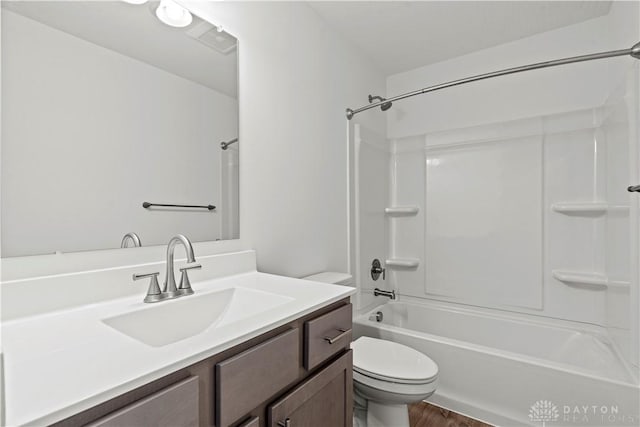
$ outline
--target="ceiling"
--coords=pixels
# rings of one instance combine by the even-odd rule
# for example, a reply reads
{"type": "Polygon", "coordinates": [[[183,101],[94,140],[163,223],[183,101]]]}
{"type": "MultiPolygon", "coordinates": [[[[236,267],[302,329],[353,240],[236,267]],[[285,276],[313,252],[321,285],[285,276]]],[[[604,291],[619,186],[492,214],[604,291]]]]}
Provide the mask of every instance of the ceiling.
{"type": "MultiPolygon", "coordinates": [[[[144,62],[237,99],[237,50],[222,54],[189,36],[186,32],[206,26],[213,30],[210,34],[216,37],[216,29],[195,16],[192,24],[184,28],[169,27],[158,20],[154,12],[159,2],[152,2],[141,5],[134,5],[119,1],[2,1],[2,7],[39,22],[103,47],[144,62]]],[[[234,38],[224,31],[219,36],[234,38]]]]}
{"type": "Polygon", "coordinates": [[[388,75],[395,74],[558,28],[566,26],[608,14],[612,1],[384,1],[318,1],[308,3],[333,29],[368,56],[379,70],[388,75]]]}
{"type": "MultiPolygon", "coordinates": [[[[347,1],[316,1],[308,3],[334,30],[369,57],[376,68],[388,75],[405,71],[572,24],[607,14],[612,1],[347,1]]],[[[193,23],[185,29],[167,27],[153,15],[158,1],[136,6],[120,1],[2,1],[2,6],[35,20],[91,42],[145,62],[233,97],[237,97],[237,51],[222,55],[188,36],[186,32],[205,22],[195,17],[193,23]]]]}

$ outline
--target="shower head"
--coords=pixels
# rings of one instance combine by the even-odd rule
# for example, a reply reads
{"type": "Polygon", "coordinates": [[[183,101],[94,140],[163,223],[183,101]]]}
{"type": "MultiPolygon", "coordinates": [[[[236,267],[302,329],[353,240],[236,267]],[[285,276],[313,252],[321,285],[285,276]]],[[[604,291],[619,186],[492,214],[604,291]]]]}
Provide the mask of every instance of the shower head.
{"type": "Polygon", "coordinates": [[[638,59],[640,59],[640,42],[638,42],[631,48],[631,52],[630,55],[635,58],[638,59]]]}
{"type": "MultiPolygon", "coordinates": [[[[385,98],[379,96],[375,96],[369,95],[368,97],[369,103],[373,103],[376,99],[382,102],[386,100],[385,98]]],[[[391,108],[392,104],[392,102],[386,102],[381,105],[381,109],[382,111],[386,111],[391,108]]]]}

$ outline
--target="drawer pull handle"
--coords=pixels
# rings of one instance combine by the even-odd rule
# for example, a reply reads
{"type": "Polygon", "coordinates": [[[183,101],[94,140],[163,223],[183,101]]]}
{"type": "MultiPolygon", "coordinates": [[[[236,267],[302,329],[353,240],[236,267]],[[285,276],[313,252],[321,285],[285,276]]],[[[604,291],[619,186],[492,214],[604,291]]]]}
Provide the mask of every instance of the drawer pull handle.
{"type": "Polygon", "coordinates": [[[281,427],[289,427],[291,426],[291,422],[290,418],[287,417],[284,421],[285,422],[280,421],[276,424],[281,427]]]}
{"type": "Polygon", "coordinates": [[[347,329],[338,328],[337,330],[341,332],[341,333],[334,337],[333,338],[325,336],[324,339],[326,341],[330,344],[333,344],[341,339],[351,333],[351,329],[345,330],[347,329]]]}

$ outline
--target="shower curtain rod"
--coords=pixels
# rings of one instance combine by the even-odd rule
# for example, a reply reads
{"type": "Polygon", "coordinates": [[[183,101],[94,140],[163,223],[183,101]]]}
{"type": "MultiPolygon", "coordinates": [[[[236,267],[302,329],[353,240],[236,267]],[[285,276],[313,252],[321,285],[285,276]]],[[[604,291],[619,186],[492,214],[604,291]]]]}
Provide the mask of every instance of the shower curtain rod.
{"type": "Polygon", "coordinates": [[[536,63],[502,70],[473,76],[435,85],[382,100],[378,102],[369,104],[354,110],[349,108],[346,109],[346,116],[348,120],[352,119],[354,115],[367,110],[381,106],[388,103],[454,86],[505,75],[562,65],[593,60],[629,55],[636,59],[640,59],[640,41],[632,47],[628,49],[616,50],[597,53],[554,60],[536,63]]]}

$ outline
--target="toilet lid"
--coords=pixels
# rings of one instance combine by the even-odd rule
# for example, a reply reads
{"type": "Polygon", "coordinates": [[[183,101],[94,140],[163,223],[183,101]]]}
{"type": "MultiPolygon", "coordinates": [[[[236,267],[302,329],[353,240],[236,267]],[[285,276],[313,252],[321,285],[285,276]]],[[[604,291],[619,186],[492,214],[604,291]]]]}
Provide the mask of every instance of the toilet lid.
{"type": "Polygon", "coordinates": [[[353,351],[353,364],[354,370],[364,375],[393,382],[406,383],[426,383],[434,380],[438,373],[438,367],[436,363],[423,353],[404,345],[390,341],[366,337],[361,337],[350,344],[353,351]]]}

